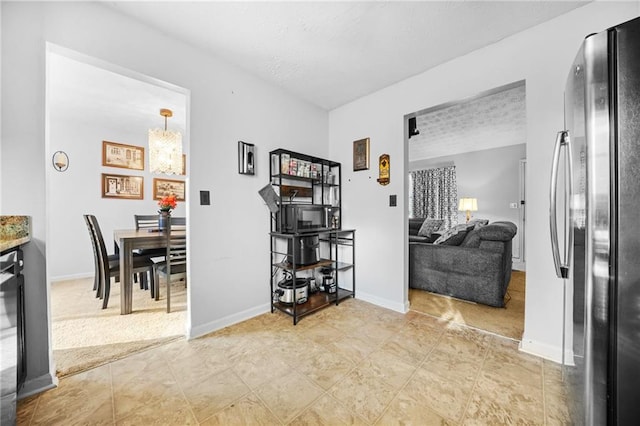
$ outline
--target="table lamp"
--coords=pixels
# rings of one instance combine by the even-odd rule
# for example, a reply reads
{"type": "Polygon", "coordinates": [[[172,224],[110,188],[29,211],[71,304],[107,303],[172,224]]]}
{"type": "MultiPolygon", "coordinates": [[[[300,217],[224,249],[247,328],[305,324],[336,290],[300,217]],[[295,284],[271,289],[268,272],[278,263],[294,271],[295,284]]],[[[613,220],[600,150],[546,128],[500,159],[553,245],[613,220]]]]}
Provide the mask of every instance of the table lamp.
{"type": "Polygon", "coordinates": [[[468,223],[471,217],[471,213],[472,211],[476,211],[478,210],[477,203],[477,199],[475,198],[461,198],[459,201],[459,205],[458,210],[461,211],[466,211],[466,222],[468,223]]]}

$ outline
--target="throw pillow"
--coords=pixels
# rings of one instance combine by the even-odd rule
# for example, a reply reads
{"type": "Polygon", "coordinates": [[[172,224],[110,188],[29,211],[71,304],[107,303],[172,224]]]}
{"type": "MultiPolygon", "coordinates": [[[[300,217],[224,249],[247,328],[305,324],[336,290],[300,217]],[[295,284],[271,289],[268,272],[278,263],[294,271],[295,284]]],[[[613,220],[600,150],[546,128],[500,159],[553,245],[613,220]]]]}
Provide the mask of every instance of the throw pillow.
{"type": "Polygon", "coordinates": [[[489,221],[488,219],[473,219],[468,222],[468,225],[474,225],[473,229],[479,229],[487,225],[488,225],[489,221]]]}
{"type": "Polygon", "coordinates": [[[443,222],[443,219],[425,219],[421,227],[418,232],[418,235],[421,236],[428,237],[440,228],[443,222]]]}
{"type": "Polygon", "coordinates": [[[455,246],[460,245],[465,238],[469,228],[467,224],[462,224],[451,228],[443,233],[433,244],[440,245],[453,245],[455,246]]]}

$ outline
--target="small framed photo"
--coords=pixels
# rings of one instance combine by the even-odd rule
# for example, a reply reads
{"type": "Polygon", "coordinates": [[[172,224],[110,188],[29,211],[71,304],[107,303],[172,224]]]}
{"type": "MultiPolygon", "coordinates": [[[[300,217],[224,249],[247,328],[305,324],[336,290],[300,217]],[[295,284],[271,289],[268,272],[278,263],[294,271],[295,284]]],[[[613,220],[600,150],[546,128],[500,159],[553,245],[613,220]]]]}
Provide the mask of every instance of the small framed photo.
{"type": "Polygon", "coordinates": [[[369,138],[358,140],[353,142],[353,171],[368,170],[369,168],[369,159],[370,155],[369,138]]]}
{"type": "Polygon", "coordinates": [[[247,143],[242,141],[238,141],[238,170],[240,174],[253,175],[255,174],[254,165],[255,144],[247,143]]]}
{"type": "Polygon", "coordinates": [[[136,199],[140,200],[143,199],[144,193],[144,178],[141,176],[131,176],[112,174],[108,174],[102,173],[102,198],[136,199]]]}
{"type": "Polygon", "coordinates": [[[103,141],[103,146],[102,165],[104,166],[124,168],[136,170],[144,170],[144,147],[123,144],[107,141],[103,141]]]}
{"type": "Polygon", "coordinates": [[[186,201],[186,186],[185,181],[164,179],[160,178],[153,178],[153,199],[160,199],[166,196],[175,195],[177,201],[186,201]]]}

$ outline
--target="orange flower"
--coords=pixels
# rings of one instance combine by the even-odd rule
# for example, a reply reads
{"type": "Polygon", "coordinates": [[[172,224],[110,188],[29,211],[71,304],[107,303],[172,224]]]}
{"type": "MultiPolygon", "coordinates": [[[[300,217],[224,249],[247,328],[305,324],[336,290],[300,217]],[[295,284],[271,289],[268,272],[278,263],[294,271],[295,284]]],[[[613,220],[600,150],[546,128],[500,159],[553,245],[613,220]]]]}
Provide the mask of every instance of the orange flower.
{"type": "Polygon", "coordinates": [[[160,208],[160,211],[166,211],[168,212],[176,208],[177,204],[176,197],[175,195],[169,195],[162,198],[158,201],[158,204],[160,208]]]}

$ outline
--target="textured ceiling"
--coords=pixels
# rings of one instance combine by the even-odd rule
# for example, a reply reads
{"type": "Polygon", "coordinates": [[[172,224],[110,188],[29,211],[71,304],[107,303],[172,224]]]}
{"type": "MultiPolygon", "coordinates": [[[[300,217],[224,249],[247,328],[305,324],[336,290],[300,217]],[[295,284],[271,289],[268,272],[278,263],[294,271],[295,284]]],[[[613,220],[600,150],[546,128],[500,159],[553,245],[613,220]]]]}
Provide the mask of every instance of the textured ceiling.
{"type": "Polygon", "coordinates": [[[463,153],[526,143],[526,117],[525,82],[520,82],[505,87],[496,89],[467,100],[434,107],[419,113],[416,117],[417,127],[420,133],[409,138],[409,161],[422,160],[463,153]]]}
{"type": "Polygon", "coordinates": [[[104,4],[174,37],[208,52],[325,109],[332,109],[455,58],[519,32],[585,4],[585,1],[526,1],[504,2],[482,1],[352,2],[348,1],[318,2],[223,2],[209,1],[187,2],[144,1],[140,2],[108,2],[104,4]]]}

